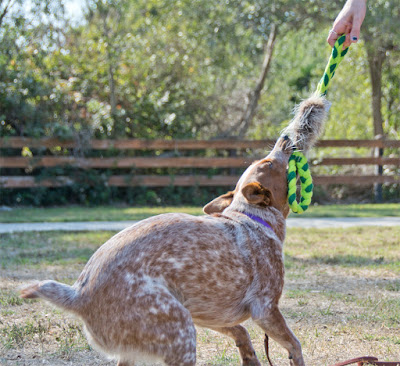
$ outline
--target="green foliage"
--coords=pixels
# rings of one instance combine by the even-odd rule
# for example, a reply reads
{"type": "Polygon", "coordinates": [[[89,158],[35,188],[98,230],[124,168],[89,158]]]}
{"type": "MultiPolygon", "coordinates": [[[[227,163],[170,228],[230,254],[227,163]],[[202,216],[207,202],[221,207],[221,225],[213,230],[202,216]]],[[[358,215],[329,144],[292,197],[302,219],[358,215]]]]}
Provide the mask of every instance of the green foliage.
{"type": "MultiPolygon", "coordinates": [[[[210,138],[237,134],[233,127],[242,115],[246,99],[256,83],[272,23],[278,27],[278,34],[271,66],[255,117],[247,133],[248,138],[275,138],[291,118],[294,106],[314,91],[330,53],[326,40],[328,30],[343,4],[326,0],[281,0],[271,2],[260,0],[88,0],[83,6],[84,15],[80,22],[70,21],[64,13],[64,0],[30,1],[29,7],[23,0],[16,0],[8,10],[5,1],[0,4],[0,136],[55,137],[80,140],[81,149],[75,153],[83,155],[86,141],[90,138],[210,138]]],[[[326,138],[368,139],[374,136],[376,124],[372,116],[371,100],[370,61],[368,56],[378,50],[384,52],[384,61],[379,70],[382,74],[382,115],[384,133],[390,138],[400,138],[400,53],[400,7],[397,0],[368,2],[367,16],[361,32],[362,41],[352,47],[335,76],[328,97],[333,103],[325,133],[326,138]]],[[[104,179],[100,177],[99,191],[93,190],[83,181],[75,187],[65,188],[67,197],[74,195],[77,202],[108,202],[118,195],[112,188],[104,187],[104,179]]],[[[62,201],[58,196],[62,188],[55,190],[16,190],[9,201],[39,202],[62,201]]],[[[388,187],[387,194],[391,197],[398,195],[396,188],[388,187]]],[[[150,193],[148,199],[152,202],[164,199],[150,193]]]]}
{"type": "MultiPolygon", "coordinates": [[[[282,0],[275,2],[236,0],[180,0],[166,1],[90,0],[84,6],[84,18],[80,23],[68,22],[64,13],[63,0],[48,0],[44,2],[34,1],[28,13],[22,2],[16,2],[13,11],[5,17],[0,29],[0,135],[53,136],[68,138],[79,136],[161,138],[210,137],[229,130],[242,111],[244,99],[257,77],[271,23],[275,23],[280,31],[270,74],[249,137],[274,137],[290,118],[293,105],[313,92],[329,54],[329,48],[325,41],[328,27],[340,9],[340,4],[326,0],[304,1],[282,0]]],[[[383,69],[385,102],[383,110],[387,123],[386,132],[395,136],[399,130],[398,91],[398,76],[399,5],[393,0],[370,3],[363,31],[367,42],[353,46],[345,63],[336,77],[330,97],[334,103],[326,136],[334,138],[371,138],[370,87],[365,47],[382,42],[391,54],[383,69]]]]}
{"type": "Polygon", "coordinates": [[[153,188],[140,186],[136,187],[111,187],[105,184],[101,177],[90,171],[87,174],[83,173],[76,183],[70,186],[55,188],[44,188],[46,187],[23,189],[2,189],[2,193],[0,196],[0,205],[8,205],[12,206],[19,205],[47,206],[76,204],[88,206],[107,204],[128,204],[134,206],[162,206],[171,205],[175,206],[186,205],[191,205],[202,206],[219,195],[226,193],[229,187],[175,187],[171,186],[159,188],[153,188]],[[98,180],[98,184],[91,186],[88,182],[92,179],[98,180]]]}

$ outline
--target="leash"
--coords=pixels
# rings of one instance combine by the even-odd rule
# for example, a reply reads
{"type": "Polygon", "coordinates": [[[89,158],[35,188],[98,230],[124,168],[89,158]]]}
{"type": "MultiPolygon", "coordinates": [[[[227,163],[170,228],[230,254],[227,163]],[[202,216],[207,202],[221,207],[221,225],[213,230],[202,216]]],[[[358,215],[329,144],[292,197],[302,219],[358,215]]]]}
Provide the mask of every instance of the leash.
{"type": "MultiPolygon", "coordinates": [[[[289,206],[294,213],[300,214],[307,210],[311,202],[313,191],[312,179],[307,159],[303,153],[299,151],[294,151],[289,160],[289,165],[287,178],[288,182],[288,200],[289,206]],[[301,177],[300,178],[301,195],[298,203],[296,194],[297,190],[297,176],[301,177]]],[[[347,53],[349,48],[343,49],[343,46],[346,36],[342,34],[336,41],[322,77],[319,82],[316,92],[319,96],[325,96],[331,79],[332,79],[339,64],[347,53]]]]}
{"type": "Polygon", "coordinates": [[[330,366],[345,366],[355,364],[357,364],[357,366],[369,365],[376,366],[400,366],[400,361],[396,362],[394,362],[378,361],[378,358],[369,356],[365,356],[357,358],[356,358],[332,365],[330,366]]]}
{"type": "Polygon", "coordinates": [[[270,366],[273,366],[272,362],[269,356],[269,338],[267,334],[265,332],[264,345],[265,351],[268,362],[270,366]]]}
{"type": "MultiPolygon", "coordinates": [[[[345,366],[350,365],[357,364],[357,366],[365,366],[369,365],[376,366],[400,366],[400,361],[396,362],[379,361],[378,358],[369,356],[364,356],[358,358],[352,359],[332,365],[330,366],[345,366]]],[[[266,333],[265,335],[264,342],[264,346],[267,359],[270,366],[273,366],[272,362],[269,356],[269,339],[266,333]]]]}

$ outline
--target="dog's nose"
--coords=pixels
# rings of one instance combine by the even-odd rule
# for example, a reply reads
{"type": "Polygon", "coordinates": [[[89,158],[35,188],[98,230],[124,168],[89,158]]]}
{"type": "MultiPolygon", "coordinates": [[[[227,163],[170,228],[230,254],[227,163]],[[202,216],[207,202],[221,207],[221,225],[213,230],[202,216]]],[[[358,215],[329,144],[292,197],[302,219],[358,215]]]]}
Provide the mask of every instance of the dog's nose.
{"type": "Polygon", "coordinates": [[[274,150],[276,149],[280,151],[282,151],[289,154],[290,153],[291,154],[295,148],[295,147],[288,135],[283,135],[285,136],[281,136],[276,143],[274,150]]]}

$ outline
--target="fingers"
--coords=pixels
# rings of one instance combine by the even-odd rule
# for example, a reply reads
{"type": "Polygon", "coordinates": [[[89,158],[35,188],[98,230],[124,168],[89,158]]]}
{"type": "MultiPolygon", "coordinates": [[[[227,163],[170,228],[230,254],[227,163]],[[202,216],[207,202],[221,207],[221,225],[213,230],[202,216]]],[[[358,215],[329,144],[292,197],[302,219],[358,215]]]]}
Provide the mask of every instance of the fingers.
{"type": "Polygon", "coordinates": [[[354,17],[352,27],[350,34],[350,42],[355,43],[358,41],[360,34],[360,30],[363,19],[360,17],[354,17]]]}
{"type": "Polygon", "coordinates": [[[366,0],[347,0],[342,10],[337,17],[333,25],[333,27],[328,36],[327,41],[333,48],[336,39],[342,34],[346,34],[346,39],[344,45],[346,47],[350,46],[351,43],[355,43],[359,40],[360,34],[360,29],[364,19],[366,11],[366,0]]]}
{"type": "Polygon", "coordinates": [[[354,17],[351,27],[346,35],[346,39],[344,43],[345,48],[349,47],[352,43],[357,43],[359,39],[360,35],[360,31],[361,25],[363,21],[363,18],[359,17],[354,17]]]}
{"type": "Polygon", "coordinates": [[[348,22],[340,19],[340,20],[337,19],[334,23],[332,28],[329,32],[329,34],[327,40],[331,47],[333,47],[336,41],[339,37],[341,35],[349,32],[351,28],[351,24],[348,22]]]}
{"type": "Polygon", "coordinates": [[[335,31],[331,30],[329,33],[327,40],[328,44],[332,47],[333,47],[336,41],[339,36],[335,31]]]}
{"type": "Polygon", "coordinates": [[[352,42],[351,41],[350,37],[350,33],[347,33],[346,36],[345,41],[343,45],[344,49],[350,46],[352,42]]]}
{"type": "Polygon", "coordinates": [[[333,47],[336,41],[339,37],[341,34],[346,33],[346,38],[344,44],[344,48],[346,48],[350,46],[352,42],[357,42],[357,40],[353,41],[352,41],[350,33],[343,32],[338,34],[338,33],[333,30],[331,30],[327,39],[328,44],[332,47],[333,47]]]}
{"type": "Polygon", "coordinates": [[[327,40],[328,44],[332,47],[333,47],[336,41],[339,37],[341,34],[345,33],[346,26],[344,24],[338,23],[339,24],[334,24],[333,28],[329,31],[329,34],[327,40]]]}

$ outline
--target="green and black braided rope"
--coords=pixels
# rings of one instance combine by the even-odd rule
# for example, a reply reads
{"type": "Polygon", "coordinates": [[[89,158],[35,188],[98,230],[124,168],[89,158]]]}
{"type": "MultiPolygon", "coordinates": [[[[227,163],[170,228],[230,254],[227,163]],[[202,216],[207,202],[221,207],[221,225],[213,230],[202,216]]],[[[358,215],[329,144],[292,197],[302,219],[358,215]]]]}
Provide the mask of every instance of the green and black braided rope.
{"type": "MultiPolygon", "coordinates": [[[[288,175],[287,174],[288,186],[288,202],[291,209],[294,213],[302,213],[307,210],[311,202],[313,191],[313,183],[307,159],[301,151],[294,151],[289,160],[288,175]],[[300,202],[297,201],[297,176],[299,176],[301,189],[300,198],[300,202]]],[[[331,79],[332,79],[338,66],[348,51],[349,48],[343,49],[346,36],[342,34],[336,41],[327,65],[325,69],[324,74],[317,87],[316,94],[321,96],[325,96],[331,79]]]]}
{"type": "Polygon", "coordinates": [[[333,77],[336,69],[347,53],[350,48],[343,49],[346,36],[342,34],[337,40],[332,48],[332,52],[327,65],[325,69],[324,74],[319,83],[316,92],[322,96],[326,95],[328,87],[330,81],[333,77]]]}

